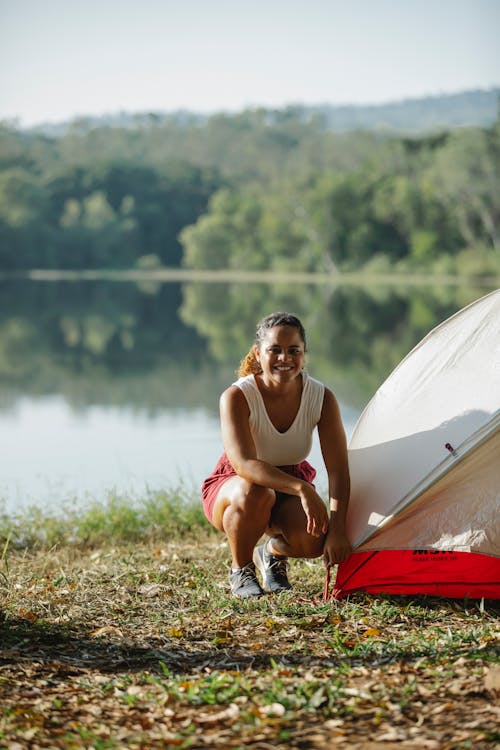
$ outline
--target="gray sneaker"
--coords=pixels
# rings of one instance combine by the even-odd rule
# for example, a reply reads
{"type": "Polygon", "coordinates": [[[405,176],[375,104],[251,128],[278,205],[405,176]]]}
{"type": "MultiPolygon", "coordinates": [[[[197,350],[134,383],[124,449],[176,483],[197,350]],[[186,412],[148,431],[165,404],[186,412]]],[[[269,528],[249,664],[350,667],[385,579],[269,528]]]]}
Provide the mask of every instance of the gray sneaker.
{"type": "Polygon", "coordinates": [[[255,596],[262,596],[264,592],[259,583],[256,574],[254,562],[251,562],[241,568],[235,570],[231,570],[229,574],[229,578],[232,594],[239,598],[247,598],[255,596]]]}
{"type": "Polygon", "coordinates": [[[278,557],[271,554],[267,549],[267,542],[254,549],[253,559],[262,574],[264,589],[270,592],[279,592],[293,588],[288,579],[287,573],[288,557],[278,557]]]}

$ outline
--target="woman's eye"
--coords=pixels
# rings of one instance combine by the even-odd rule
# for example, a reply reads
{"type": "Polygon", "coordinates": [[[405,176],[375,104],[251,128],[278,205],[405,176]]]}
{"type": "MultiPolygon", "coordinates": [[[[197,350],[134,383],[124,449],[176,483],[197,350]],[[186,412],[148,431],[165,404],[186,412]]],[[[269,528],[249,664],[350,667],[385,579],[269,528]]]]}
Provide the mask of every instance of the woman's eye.
{"type": "MultiPolygon", "coordinates": [[[[295,347],[288,349],[288,354],[295,356],[295,355],[299,355],[301,353],[301,349],[296,347],[295,347]]],[[[278,355],[283,351],[280,347],[269,347],[268,352],[273,354],[278,355]]]]}

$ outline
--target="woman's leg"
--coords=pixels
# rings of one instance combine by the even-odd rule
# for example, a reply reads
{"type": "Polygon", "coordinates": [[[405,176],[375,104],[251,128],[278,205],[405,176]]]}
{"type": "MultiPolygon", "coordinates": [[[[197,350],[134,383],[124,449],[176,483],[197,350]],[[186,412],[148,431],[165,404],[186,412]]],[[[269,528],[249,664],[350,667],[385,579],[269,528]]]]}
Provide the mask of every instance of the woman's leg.
{"type": "Polygon", "coordinates": [[[307,533],[307,519],[299,498],[295,496],[279,494],[271,515],[270,524],[266,532],[271,537],[268,543],[268,551],[273,555],[300,558],[312,558],[322,556],[324,541],[324,534],[320,537],[315,537],[307,533]]]}
{"type": "Polygon", "coordinates": [[[220,489],[213,508],[212,521],[215,527],[224,532],[227,536],[232,556],[232,568],[241,568],[251,562],[255,545],[269,526],[272,510],[276,502],[276,494],[273,490],[250,483],[238,476],[234,476],[227,480],[220,489]]]}

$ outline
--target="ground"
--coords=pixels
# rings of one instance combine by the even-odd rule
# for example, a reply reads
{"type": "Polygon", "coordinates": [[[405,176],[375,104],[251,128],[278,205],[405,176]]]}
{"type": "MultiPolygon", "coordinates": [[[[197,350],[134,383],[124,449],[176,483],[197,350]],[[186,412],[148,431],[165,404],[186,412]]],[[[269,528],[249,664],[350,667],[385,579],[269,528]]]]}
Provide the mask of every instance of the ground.
{"type": "Polygon", "coordinates": [[[231,599],[227,585],[228,551],[222,537],[203,526],[179,539],[89,544],[69,542],[29,550],[5,545],[0,576],[0,748],[96,748],[253,748],[257,749],[350,747],[371,749],[412,748],[432,750],[455,748],[493,748],[498,740],[500,669],[498,665],[498,612],[492,602],[372,597],[359,594],[345,601],[322,601],[324,574],[321,561],[294,561],[291,569],[294,591],[250,601],[231,599]]]}

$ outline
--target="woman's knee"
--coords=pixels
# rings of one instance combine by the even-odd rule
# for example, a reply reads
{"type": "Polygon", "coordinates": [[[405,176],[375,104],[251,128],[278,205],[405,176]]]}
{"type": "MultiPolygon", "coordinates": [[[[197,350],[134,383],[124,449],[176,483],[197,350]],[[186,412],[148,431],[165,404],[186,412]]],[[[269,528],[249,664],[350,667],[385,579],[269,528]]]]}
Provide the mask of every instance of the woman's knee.
{"type": "Polygon", "coordinates": [[[212,520],[213,525],[224,532],[228,517],[236,517],[263,518],[267,523],[276,500],[276,495],[274,491],[268,488],[257,485],[235,477],[227,481],[219,493],[213,509],[212,520]]]}
{"type": "Polygon", "coordinates": [[[256,514],[266,513],[270,514],[276,501],[276,493],[271,489],[251,483],[246,483],[241,487],[239,492],[233,498],[231,504],[233,507],[241,512],[250,512],[256,514]]]}

